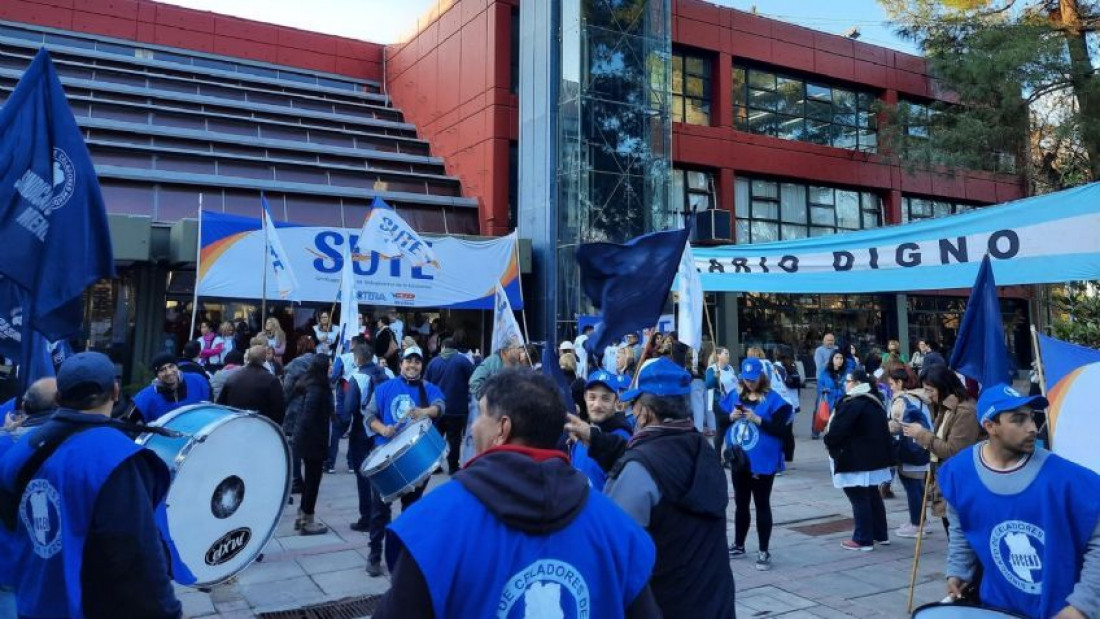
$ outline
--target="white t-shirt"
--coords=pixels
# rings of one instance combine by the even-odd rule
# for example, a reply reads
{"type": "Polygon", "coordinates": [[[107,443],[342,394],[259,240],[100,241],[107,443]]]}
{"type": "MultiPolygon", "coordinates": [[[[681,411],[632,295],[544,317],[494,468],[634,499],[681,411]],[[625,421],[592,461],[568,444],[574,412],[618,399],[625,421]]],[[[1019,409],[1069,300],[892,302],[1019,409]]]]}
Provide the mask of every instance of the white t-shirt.
{"type": "Polygon", "coordinates": [[[399,319],[395,319],[391,322],[390,327],[393,332],[395,336],[399,346],[400,346],[404,338],[404,328],[405,326],[403,321],[399,319]]]}

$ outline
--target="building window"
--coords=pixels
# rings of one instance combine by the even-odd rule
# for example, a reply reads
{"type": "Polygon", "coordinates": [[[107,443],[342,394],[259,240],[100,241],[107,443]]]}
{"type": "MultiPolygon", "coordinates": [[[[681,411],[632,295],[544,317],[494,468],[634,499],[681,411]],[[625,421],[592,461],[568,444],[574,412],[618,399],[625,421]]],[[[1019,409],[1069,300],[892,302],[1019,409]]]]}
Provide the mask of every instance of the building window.
{"type": "Polygon", "coordinates": [[[702,56],[694,55],[680,51],[674,51],[672,56],[671,111],[673,121],[698,125],[710,125],[711,76],[712,72],[710,59],[702,56]]]}
{"type": "Polygon", "coordinates": [[[952,215],[967,212],[980,207],[980,205],[917,197],[905,196],[902,200],[902,223],[952,215]]]}
{"type": "MultiPolygon", "coordinates": [[[[936,109],[947,104],[934,104],[903,100],[898,104],[901,111],[900,118],[904,133],[903,156],[912,159],[916,150],[925,149],[929,151],[926,156],[931,163],[947,165],[959,165],[936,147],[933,142],[934,137],[945,128],[945,118],[941,109],[936,109]]],[[[974,164],[980,169],[1007,174],[1015,174],[1017,169],[1015,156],[1008,152],[997,150],[990,153],[974,164]]]]}
{"type": "Polygon", "coordinates": [[[878,227],[882,221],[880,199],[876,194],[826,186],[739,177],[736,182],[735,197],[736,228],[735,237],[736,243],[755,243],[823,236],[847,231],[878,227]]]}
{"type": "Polygon", "coordinates": [[[518,93],[520,74],[520,16],[518,7],[512,7],[510,17],[511,30],[510,43],[510,66],[511,70],[510,83],[510,91],[514,94],[518,93]]]}
{"type": "Polygon", "coordinates": [[[735,128],[753,133],[853,150],[877,152],[877,125],[873,109],[876,98],[874,93],[850,89],[765,70],[735,65],[733,79],[733,95],[735,128]]]}
{"type": "Polygon", "coordinates": [[[672,200],[672,212],[678,215],[685,215],[692,212],[698,212],[715,208],[714,178],[712,173],[697,170],[673,169],[672,174],[673,193],[672,200]]]}

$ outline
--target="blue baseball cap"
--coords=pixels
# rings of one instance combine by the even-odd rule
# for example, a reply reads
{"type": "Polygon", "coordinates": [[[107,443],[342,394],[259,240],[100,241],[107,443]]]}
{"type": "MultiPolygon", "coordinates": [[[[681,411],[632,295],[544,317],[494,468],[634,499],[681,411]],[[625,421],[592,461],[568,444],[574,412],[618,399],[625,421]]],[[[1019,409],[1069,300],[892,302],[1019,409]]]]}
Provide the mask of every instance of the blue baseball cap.
{"type": "Polygon", "coordinates": [[[747,381],[755,381],[763,374],[764,368],[764,364],[762,360],[752,357],[748,357],[742,362],[740,370],[740,378],[747,381]]]}
{"type": "Polygon", "coordinates": [[[1047,399],[1041,395],[1031,396],[1022,395],[1008,384],[1000,383],[986,388],[981,391],[978,401],[978,409],[979,423],[992,419],[999,413],[1015,410],[1025,406],[1040,409],[1046,408],[1049,404],[1047,399]]]}
{"type": "Polygon", "coordinates": [[[647,393],[658,396],[681,396],[690,394],[691,375],[683,368],[677,365],[667,358],[663,357],[646,365],[640,371],[638,376],[637,387],[623,394],[621,399],[625,401],[632,401],[642,394],[647,393]]]}
{"type": "Polygon", "coordinates": [[[586,390],[596,385],[602,385],[617,394],[621,392],[624,387],[621,375],[611,373],[604,370],[598,370],[590,375],[585,385],[586,390]]]}
{"type": "Polygon", "coordinates": [[[96,352],[82,352],[67,358],[60,367],[56,376],[58,398],[64,400],[78,400],[93,396],[112,392],[117,374],[115,365],[106,355],[96,352]]]}

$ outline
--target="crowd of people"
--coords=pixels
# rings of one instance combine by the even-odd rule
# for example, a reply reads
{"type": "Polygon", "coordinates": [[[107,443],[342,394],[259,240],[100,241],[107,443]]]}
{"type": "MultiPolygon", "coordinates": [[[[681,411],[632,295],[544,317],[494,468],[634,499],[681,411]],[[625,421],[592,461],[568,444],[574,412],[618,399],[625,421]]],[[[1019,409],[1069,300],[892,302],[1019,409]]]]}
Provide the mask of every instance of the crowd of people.
{"type": "MultiPolygon", "coordinates": [[[[349,527],[369,536],[367,577],[390,574],[391,584],[374,617],[484,616],[514,608],[584,608],[590,617],[734,617],[734,581],[730,563],[753,554],[757,570],[772,570],[772,490],[794,456],[794,426],[805,382],[791,354],[749,346],[736,362],[728,349],[705,342],[698,352],[671,333],[633,333],[599,352],[587,345],[591,328],[555,348],[565,387],[555,380],[556,367],[539,372],[539,350],[513,341],[483,358],[466,348],[464,335],[418,317],[411,329],[395,314],[359,318],[360,329],[345,346],[326,311],[290,342],[276,319],[268,319],[262,332],[242,342],[233,323],[204,323],[179,356],[163,353],[150,360],[154,380],[130,399],[122,398],[110,361],[94,352],[66,359],[56,378],[33,384],[22,400],[25,416],[0,436],[0,503],[15,535],[0,533],[0,584],[14,588],[20,616],[106,616],[102,601],[115,596],[144,617],[174,617],[181,613],[168,579],[170,561],[157,541],[154,511],[167,490],[163,466],[106,423],[111,417],[145,425],[187,404],[210,401],[259,413],[282,427],[292,450],[292,493],[300,495],[294,527],[303,536],[327,532],[316,510],[324,473],[336,473],[340,441],[347,437],[347,473],[359,472],[372,454],[413,422],[429,419],[448,443],[447,481],[426,494],[427,478],[400,497],[401,517],[363,475],[357,475],[358,516],[349,527]],[[84,507],[64,514],[57,549],[44,548],[19,502],[29,461],[39,478],[61,484],[72,474],[65,463],[89,457],[88,440],[69,438],[84,429],[108,446],[89,470],[96,481],[65,485],[63,501],[84,507]],[[142,573],[107,579],[124,565],[142,565],[142,573]],[[125,527],[110,521],[121,509],[133,511],[125,527]],[[131,600],[140,586],[154,593],[141,601],[131,600]],[[733,532],[725,516],[733,500],[733,532]],[[104,495],[119,504],[101,510],[104,495]],[[440,513],[456,515],[437,527],[440,513]],[[96,548],[107,557],[86,558],[96,548]]],[[[1100,610],[1100,477],[1037,447],[1036,415],[1048,405],[1041,395],[1020,395],[1008,385],[969,386],[950,368],[934,343],[923,341],[910,359],[895,340],[861,359],[854,346],[826,333],[813,356],[816,381],[814,435],[827,451],[833,485],[851,502],[854,529],[837,551],[871,552],[894,537],[948,535],[947,592],[961,603],[980,601],[1033,616],[1088,617],[1100,610]],[[898,479],[907,500],[907,522],[890,532],[884,505],[898,479]]]]}

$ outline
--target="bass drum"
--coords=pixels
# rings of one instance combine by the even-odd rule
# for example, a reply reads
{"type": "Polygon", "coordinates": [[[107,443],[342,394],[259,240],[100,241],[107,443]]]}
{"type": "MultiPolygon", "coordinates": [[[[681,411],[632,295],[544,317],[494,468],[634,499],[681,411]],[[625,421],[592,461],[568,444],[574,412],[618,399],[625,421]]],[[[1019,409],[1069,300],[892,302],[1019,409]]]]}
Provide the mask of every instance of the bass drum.
{"type": "Polygon", "coordinates": [[[180,408],[149,424],[179,433],[178,438],[149,433],[141,434],[136,440],[166,463],[171,473],[171,484],[163,506],[157,513],[158,524],[170,542],[174,581],[184,585],[206,587],[225,581],[243,570],[257,558],[274,533],[289,495],[291,462],[289,448],[281,429],[267,418],[251,412],[205,403],[180,408]]]}

